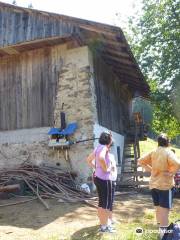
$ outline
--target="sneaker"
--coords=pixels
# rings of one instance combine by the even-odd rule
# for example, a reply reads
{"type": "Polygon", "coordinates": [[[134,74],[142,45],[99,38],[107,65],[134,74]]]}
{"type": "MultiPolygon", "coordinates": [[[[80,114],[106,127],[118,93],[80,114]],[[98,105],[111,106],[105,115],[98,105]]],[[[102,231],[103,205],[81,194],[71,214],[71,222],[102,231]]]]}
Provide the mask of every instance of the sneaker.
{"type": "Polygon", "coordinates": [[[113,223],[107,225],[107,227],[109,227],[113,229],[117,228],[113,225],[111,224],[113,223]]]}
{"type": "Polygon", "coordinates": [[[116,231],[113,227],[109,226],[107,226],[106,231],[106,232],[111,233],[116,233],[116,231]]]}
{"type": "Polygon", "coordinates": [[[107,227],[104,227],[100,226],[99,232],[107,232],[107,227]]]}
{"type": "Polygon", "coordinates": [[[99,230],[99,232],[106,233],[115,233],[116,231],[116,230],[109,226],[108,226],[105,228],[104,228],[101,226],[99,230]]]}

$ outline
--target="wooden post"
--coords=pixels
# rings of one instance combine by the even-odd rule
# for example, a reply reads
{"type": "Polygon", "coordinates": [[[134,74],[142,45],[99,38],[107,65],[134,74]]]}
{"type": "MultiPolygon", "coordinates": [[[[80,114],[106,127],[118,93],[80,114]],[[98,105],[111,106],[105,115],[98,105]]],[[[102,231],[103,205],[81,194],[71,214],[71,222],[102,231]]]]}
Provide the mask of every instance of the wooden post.
{"type": "Polygon", "coordinates": [[[12,184],[14,185],[9,185],[0,187],[0,192],[12,192],[16,190],[19,190],[20,188],[20,184],[12,184]]]}

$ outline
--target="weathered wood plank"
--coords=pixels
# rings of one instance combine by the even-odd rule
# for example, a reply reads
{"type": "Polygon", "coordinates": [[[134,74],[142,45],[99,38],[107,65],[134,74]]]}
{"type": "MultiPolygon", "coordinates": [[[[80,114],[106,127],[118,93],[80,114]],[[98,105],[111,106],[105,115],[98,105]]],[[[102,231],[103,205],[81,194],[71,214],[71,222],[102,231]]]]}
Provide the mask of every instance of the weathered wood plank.
{"type": "Polygon", "coordinates": [[[47,126],[52,125],[54,120],[53,113],[56,94],[57,82],[59,77],[59,73],[62,66],[63,52],[65,48],[58,44],[57,46],[38,49],[36,50],[28,51],[18,55],[13,55],[0,58],[0,126],[0,130],[8,130],[20,128],[25,128],[47,126]]]}
{"type": "Polygon", "coordinates": [[[1,186],[0,188],[0,192],[12,192],[16,190],[20,190],[20,184],[11,184],[13,185],[1,186]]]}
{"type": "Polygon", "coordinates": [[[62,21],[63,20],[56,21],[56,19],[48,16],[44,16],[35,12],[33,14],[30,12],[21,10],[17,11],[11,8],[11,11],[9,11],[9,7],[0,7],[0,46],[6,46],[37,39],[40,39],[57,36],[60,37],[64,37],[72,34],[74,26],[68,22],[62,21]]]}
{"type": "Polygon", "coordinates": [[[95,86],[97,98],[97,105],[98,117],[99,123],[103,126],[108,128],[116,132],[123,133],[127,128],[129,120],[129,115],[128,102],[131,97],[131,93],[125,88],[123,86],[117,77],[109,67],[102,61],[98,55],[94,55],[94,72],[95,86]]]}

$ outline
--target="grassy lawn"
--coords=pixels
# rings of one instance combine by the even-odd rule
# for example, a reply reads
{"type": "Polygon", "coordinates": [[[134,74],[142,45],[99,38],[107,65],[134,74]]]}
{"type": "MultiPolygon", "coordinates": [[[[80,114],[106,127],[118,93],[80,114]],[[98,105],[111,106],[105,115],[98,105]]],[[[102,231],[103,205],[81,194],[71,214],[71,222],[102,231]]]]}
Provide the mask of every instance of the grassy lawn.
{"type": "MultiPolygon", "coordinates": [[[[108,233],[103,233],[103,234],[98,232],[98,226],[96,226],[85,228],[68,237],[68,232],[66,237],[65,235],[63,239],[64,240],[157,240],[158,235],[157,232],[157,228],[154,223],[153,225],[152,223],[154,219],[154,214],[151,212],[145,214],[142,218],[140,218],[135,219],[131,222],[120,222],[122,223],[116,225],[117,232],[112,234],[108,233]],[[137,234],[136,231],[137,228],[142,228],[143,230],[143,234],[137,234]]],[[[176,213],[171,213],[170,218],[171,222],[177,220],[180,216],[180,214],[176,213]]],[[[54,236],[47,239],[50,240],[59,240],[62,239],[58,236],[54,236]]]]}
{"type": "MultiPolygon", "coordinates": [[[[148,137],[147,141],[141,141],[140,144],[141,156],[156,148],[157,146],[157,142],[149,138],[148,137]]],[[[176,155],[177,155],[179,159],[180,157],[180,148],[179,148],[176,146],[173,145],[169,147],[172,148],[176,151],[176,155]]]]}

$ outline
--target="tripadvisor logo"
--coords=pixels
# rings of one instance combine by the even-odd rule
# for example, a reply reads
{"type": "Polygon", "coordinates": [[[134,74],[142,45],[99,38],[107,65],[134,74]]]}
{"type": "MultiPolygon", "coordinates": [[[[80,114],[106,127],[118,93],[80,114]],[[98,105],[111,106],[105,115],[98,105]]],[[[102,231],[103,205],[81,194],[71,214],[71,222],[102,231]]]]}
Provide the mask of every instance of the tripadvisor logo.
{"type": "Polygon", "coordinates": [[[142,235],[144,231],[143,228],[139,227],[138,226],[135,230],[135,233],[138,235],[142,235]]]}
{"type": "MultiPolygon", "coordinates": [[[[146,230],[142,229],[144,228],[138,227],[135,229],[135,233],[138,235],[147,234],[159,234],[160,233],[160,230],[150,229],[144,229],[146,230]]],[[[172,234],[173,232],[173,230],[171,229],[165,229],[161,231],[162,232],[168,234],[172,234]]]]}

